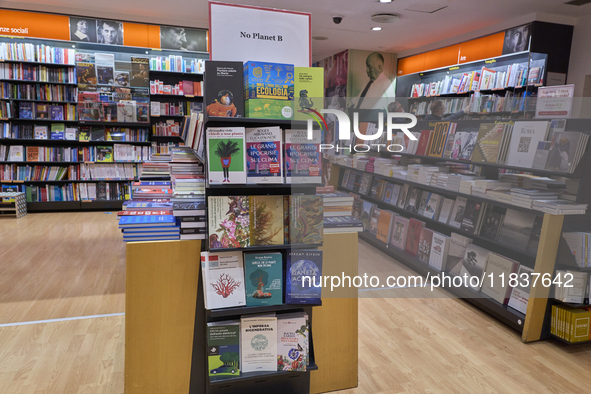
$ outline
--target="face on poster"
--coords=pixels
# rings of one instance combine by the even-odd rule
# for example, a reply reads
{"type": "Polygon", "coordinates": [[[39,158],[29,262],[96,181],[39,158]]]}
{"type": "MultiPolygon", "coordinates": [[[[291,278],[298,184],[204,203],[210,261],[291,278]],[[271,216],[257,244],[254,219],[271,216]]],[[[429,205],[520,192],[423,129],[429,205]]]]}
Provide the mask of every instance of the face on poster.
{"type": "Polygon", "coordinates": [[[531,32],[531,25],[527,24],[510,29],[505,32],[505,36],[502,54],[504,55],[507,54],[516,53],[525,51],[529,49],[529,44],[531,32]]]}
{"type": "Polygon", "coordinates": [[[96,20],[88,18],[81,18],[69,17],[70,27],[70,41],[97,43],[96,30],[96,20]]]}
{"type": "Polygon", "coordinates": [[[113,45],[123,45],[123,22],[107,20],[96,20],[96,26],[97,42],[102,44],[113,45]]]}
{"type": "Polygon", "coordinates": [[[393,81],[395,77],[396,67],[396,55],[392,53],[382,52],[376,52],[357,50],[349,50],[349,66],[348,92],[347,96],[352,97],[359,97],[371,81],[370,88],[366,93],[365,97],[393,97],[393,81]]]}
{"type": "Polygon", "coordinates": [[[188,51],[196,51],[207,52],[207,34],[206,30],[202,30],[179,27],[161,26],[160,29],[160,40],[162,49],[168,49],[188,51]]]}

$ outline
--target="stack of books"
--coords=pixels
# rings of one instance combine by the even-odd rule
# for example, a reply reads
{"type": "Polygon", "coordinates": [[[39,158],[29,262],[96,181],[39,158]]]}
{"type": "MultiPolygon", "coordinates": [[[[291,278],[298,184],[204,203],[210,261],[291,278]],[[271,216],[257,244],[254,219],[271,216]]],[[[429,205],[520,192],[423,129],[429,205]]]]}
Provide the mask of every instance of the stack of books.
{"type": "Polygon", "coordinates": [[[170,186],[170,182],[166,181],[160,182],[148,182],[145,181],[141,182],[134,182],[132,185],[132,191],[133,199],[137,201],[141,200],[142,201],[154,199],[165,199],[170,198],[172,194],[172,190],[170,186]]]}
{"type": "Polygon", "coordinates": [[[355,232],[363,232],[363,223],[359,220],[351,216],[342,216],[328,217],[324,216],[324,234],[334,233],[355,232]]]}
{"type": "Polygon", "coordinates": [[[323,196],[324,218],[328,217],[351,216],[352,214],[354,197],[346,193],[340,192],[335,192],[333,193],[325,193],[320,195],[323,196]]]}
{"type": "Polygon", "coordinates": [[[179,240],[180,227],[176,223],[174,216],[170,215],[128,215],[120,217],[119,226],[123,233],[123,240],[126,242],[147,241],[170,240],[179,240]]]}
{"type": "Polygon", "coordinates": [[[577,266],[582,268],[586,268],[591,266],[590,262],[591,256],[591,246],[589,237],[590,233],[580,232],[570,232],[568,233],[563,233],[562,236],[566,241],[576,262],[577,266]]]}
{"type": "Polygon", "coordinates": [[[471,194],[479,197],[495,199],[495,194],[490,192],[505,192],[511,190],[511,183],[494,180],[479,179],[474,181],[471,194]]]}
{"type": "Polygon", "coordinates": [[[157,162],[150,160],[152,161],[145,162],[142,166],[142,170],[140,174],[140,179],[142,180],[165,179],[170,178],[170,172],[169,168],[168,161],[162,162],[157,162]]]}
{"type": "Polygon", "coordinates": [[[560,193],[555,191],[535,189],[513,188],[511,190],[511,196],[512,204],[515,205],[531,209],[534,201],[539,200],[557,200],[560,193]]]}
{"type": "Polygon", "coordinates": [[[547,213],[558,215],[585,214],[587,209],[588,204],[578,204],[572,201],[561,199],[547,199],[543,200],[534,200],[531,208],[547,213]]]}

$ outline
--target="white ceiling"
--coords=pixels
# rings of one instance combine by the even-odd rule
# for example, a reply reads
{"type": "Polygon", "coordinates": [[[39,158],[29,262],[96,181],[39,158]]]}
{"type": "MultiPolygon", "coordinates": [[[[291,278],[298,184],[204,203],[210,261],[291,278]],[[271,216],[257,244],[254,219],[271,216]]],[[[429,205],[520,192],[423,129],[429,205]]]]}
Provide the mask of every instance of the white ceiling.
{"type": "MultiPolygon", "coordinates": [[[[560,23],[575,24],[576,18],[591,15],[591,4],[578,7],[562,4],[567,0],[396,0],[388,4],[382,4],[375,0],[242,0],[236,1],[228,0],[227,3],[244,4],[312,13],[312,35],[329,37],[327,41],[313,41],[313,59],[318,60],[348,48],[396,52],[406,55],[417,52],[417,48],[427,49],[435,43],[450,43],[486,34],[533,20],[545,20],[560,23]],[[381,25],[384,30],[377,32],[370,31],[377,24],[370,20],[371,15],[386,12],[397,13],[402,16],[396,23],[381,25]],[[337,25],[332,22],[332,15],[343,15],[342,23],[337,25]],[[434,13],[411,11],[407,9],[429,10],[446,7],[434,13]]],[[[133,21],[208,28],[208,13],[207,0],[26,0],[10,1],[0,0],[0,7],[36,11],[40,11],[108,18],[133,21]]]]}

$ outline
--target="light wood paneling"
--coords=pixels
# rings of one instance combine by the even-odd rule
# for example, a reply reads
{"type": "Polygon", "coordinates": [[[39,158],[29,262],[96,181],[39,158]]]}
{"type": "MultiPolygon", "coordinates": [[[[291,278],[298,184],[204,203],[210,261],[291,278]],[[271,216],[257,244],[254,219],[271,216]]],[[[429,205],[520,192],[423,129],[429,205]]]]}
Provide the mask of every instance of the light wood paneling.
{"type": "Polygon", "coordinates": [[[125,350],[125,392],[129,394],[140,393],[187,393],[189,389],[190,371],[195,317],[196,299],[200,269],[200,261],[201,241],[159,241],[157,242],[140,242],[127,244],[127,276],[125,350]]]}
{"type": "MultiPolygon", "coordinates": [[[[323,287],[322,292],[323,306],[313,308],[312,331],[314,345],[315,359],[319,369],[311,372],[310,393],[319,393],[353,387],[357,386],[358,366],[358,305],[357,292],[355,288],[340,288],[333,292],[323,287]]],[[[357,261],[357,233],[345,233],[341,234],[324,234],[322,276],[335,276],[342,277],[343,274],[352,277],[356,276],[358,272],[357,261]]]]}

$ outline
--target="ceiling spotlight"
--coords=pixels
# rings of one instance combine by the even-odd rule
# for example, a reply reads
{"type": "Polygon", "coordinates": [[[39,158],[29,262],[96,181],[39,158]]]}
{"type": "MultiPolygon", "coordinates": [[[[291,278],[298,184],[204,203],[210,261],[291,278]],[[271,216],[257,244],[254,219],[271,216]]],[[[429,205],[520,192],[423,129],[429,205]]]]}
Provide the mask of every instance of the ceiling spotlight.
{"type": "Polygon", "coordinates": [[[379,0],[380,3],[390,3],[394,0],[379,0]]]}
{"type": "Polygon", "coordinates": [[[372,27],[372,31],[378,31],[382,30],[382,27],[372,27]]]}

